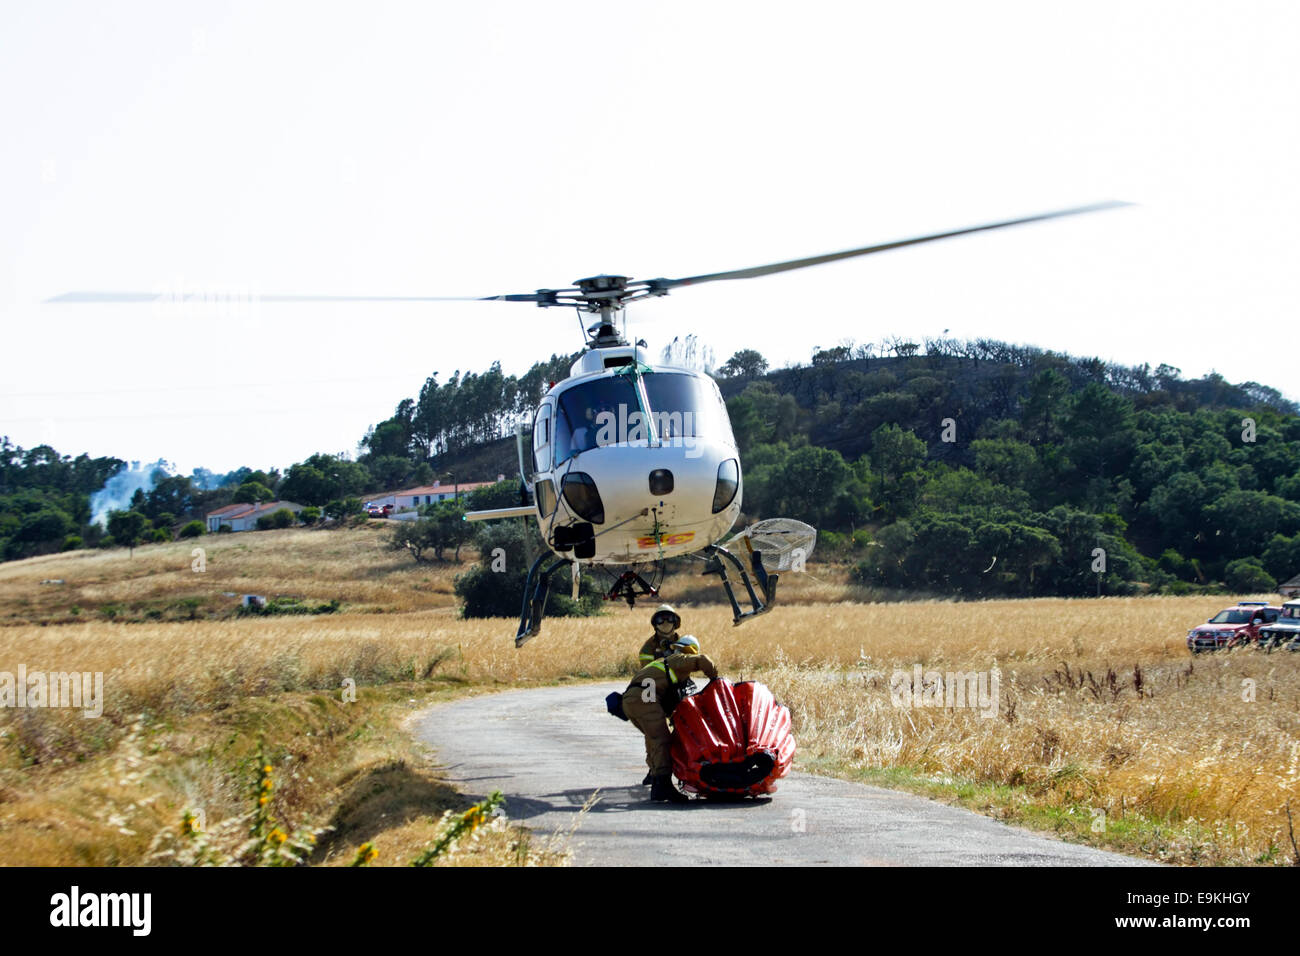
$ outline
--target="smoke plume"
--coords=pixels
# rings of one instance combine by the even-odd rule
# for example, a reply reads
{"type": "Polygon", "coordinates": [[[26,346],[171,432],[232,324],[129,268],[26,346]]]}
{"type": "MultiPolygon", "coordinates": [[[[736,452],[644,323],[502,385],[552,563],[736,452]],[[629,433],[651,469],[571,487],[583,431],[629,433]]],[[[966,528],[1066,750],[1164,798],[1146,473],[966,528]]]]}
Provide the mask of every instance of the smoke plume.
{"type": "Polygon", "coordinates": [[[168,476],[172,468],[164,459],[143,466],[138,462],[132,462],[130,466],[109,478],[102,489],[91,496],[90,503],[92,515],[91,522],[106,528],[108,514],[113,510],[128,510],[131,499],[138,489],[147,493],[162,479],[168,476]]]}

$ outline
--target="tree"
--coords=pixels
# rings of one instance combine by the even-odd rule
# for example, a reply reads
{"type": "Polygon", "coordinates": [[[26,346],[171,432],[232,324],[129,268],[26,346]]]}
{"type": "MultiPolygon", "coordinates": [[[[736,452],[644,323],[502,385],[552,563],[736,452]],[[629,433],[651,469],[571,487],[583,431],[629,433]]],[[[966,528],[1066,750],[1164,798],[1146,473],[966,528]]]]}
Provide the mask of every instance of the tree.
{"type": "Polygon", "coordinates": [[[915,500],[921,481],[919,469],[926,457],[926,444],[911,431],[905,431],[895,424],[879,426],[872,434],[872,443],[869,460],[877,481],[875,499],[888,515],[899,516],[908,512],[915,500]]]}
{"type": "Polygon", "coordinates": [[[822,350],[818,347],[814,348],[811,360],[813,366],[831,365],[849,360],[851,356],[851,346],[843,345],[822,350]]]}
{"type": "MultiPolygon", "coordinates": [[[[798,519],[816,525],[823,525],[833,518],[837,509],[849,506],[842,500],[855,476],[853,470],[837,451],[810,445],[792,451],[773,471],[768,494],[773,512],[798,519]]],[[[866,498],[866,488],[857,487],[849,497],[866,498]]]]}
{"type": "Polygon", "coordinates": [[[1236,560],[1228,563],[1225,569],[1225,582],[1232,591],[1249,594],[1271,592],[1277,588],[1277,581],[1266,571],[1257,558],[1251,557],[1236,560]]]}
{"type": "Polygon", "coordinates": [[[303,462],[292,466],[280,486],[279,491],[280,498],[304,504],[322,506],[333,500],[359,495],[366,490],[372,481],[371,475],[364,465],[331,455],[315,454],[303,462]]]}
{"type": "Polygon", "coordinates": [[[1022,408],[1022,429],[1030,441],[1040,442],[1055,441],[1061,436],[1059,421],[1064,412],[1064,401],[1070,390],[1070,383],[1058,370],[1048,368],[1039,373],[1030,381],[1022,408]]]}
{"type": "Polygon", "coordinates": [[[1068,402],[1069,412],[1064,424],[1066,453],[1084,480],[1095,478],[1110,479],[1123,471],[1131,460],[1137,444],[1132,402],[1098,383],[1091,383],[1068,402]]]}
{"type": "Polygon", "coordinates": [[[507,479],[475,490],[464,497],[466,510],[487,510],[520,506],[520,480],[507,479]]]}
{"type": "Polygon", "coordinates": [[[393,457],[408,460],[411,430],[411,421],[409,417],[403,418],[395,417],[377,425],[363,438],[361,444],[365,447],[372,458],[393,457]]]}
{"type": "Polygon", "coordinates": [[[232,500],[236,503],[245,503],[256,504],[267,501],[275,500],[275,495],[271,490],[261,483],[250,481],[242,484],[237,488],[232,500]]]}
{"type": "Polygon", "coordinates": [[[14,536],[15,540],[35,544],[45,542],[60,541],[74,530],[73,523],[66,513],[56,508],[46,507],[22,518],[21,523],[14,536]]]}
{"type": "Polygon", "coordinates": [[[1289,537],[1279,534],[1273,537],[1263,554],[1263,566],[1276,580],[1285,581],[1300,573],[1300,534],[1289,537]]]}
{"type": "Polygon", "coordinates": [[[121,546],[127,546],[130,550],[130,556],[133,557],[134,546],[138,543],[148,526],[149,522],[145,515],[138,511],[113,511],[109,513],[107,530],[117,544],[121,546]]]}
{"type": "Polygon", "coordinates": [[[420,518],[414,521],[402,521],[394,523],[394,531],[389,543],[390,550],[408,550],[417,563],[433,560],[443,561],[441,553],[443,549],[440,532],[436,521],[430,518],[420,518]]]}
{"type": "Polygon", "coordinates": [[[145,510],[146,515],[160,525],[165,522],[160,521],[162,514],[183,515],[190,511],[194,504],[196,489],[193,482],[189,477],[179,476],[168,476],[159,480],[148,493],[145,510]]]}
{"type": "Polygon", "coordinates": [[[793,395],[778,393],[770,382],[751,382],[739,396],[735,396],[726,403],[741,454],[745,456],[756,444],[790,440],[794,437],[799,407],[793,395]]]}
{"type": "Polygon", "coordinates": [[[442,561],[442,548],[455,548],[453,560],[460,563],[460,548],[472,538],[473,530],[469,523],[464,520],[465,509],[456,501],[445,501],[424,507],[420,512],[435,521],[437,528],[437,558],[442,561]]]}
{"type": "Polygon", "coordinates": [[[1095,514],[1059,505],[1045,514],[1034,516],[1035,523],[1053,535],[1061,545],[1061,559],[1042,569],[1040,580],[1045,593],[1085,596],[1097,594],[1099,574],[1102,594],[1132,594],[1143,568],[1139,554],[1123,536],[1124,524],[1115,514],[1095,514]],[[1093,567],[1105,567],[1103,572],[1093,567]]]}
{"type": "Polygon", "coordinates": [[[367,466],[376,483],[382,488],[393,489],[408,487],[408,481],[414,466],[409,459],[395,455],[382,455],[371,459],[367,462],[367,466]]]}
{"type": "Polygon", "coordinates": [[[1016,488],[1023,488],[1033,484],[1038,463],[1037,456],[1032,446],[1026,443],[1009,439],[977,439],[970,444],[975,457],[976,472],[999,484],[1016,488]]]}
{"type": "Polygon", "coordinates": [[[769,365],[766,359],[758,351],[751,349],[742,349],[733,354],[718,370],[720,375],[725,378],[754,378],[764,374],[768,369],[769,365]]]}
{"type": "Polygon", "coordinates": [[[285,499],[299,503],[314,505],[326,505],[338,495],[337,485],[318,469],[309,465],[296,464],[291,466],[281,486],[281,491],[285,499]]]}
{"type": "Polygon", "coordinates": [[[896,588],[906,587],[912,584],[906,563],[917,535],[908,520],[900,520],[886,526],[879,531],[869,546],[868,557],[856,567],[855,576],[864,583],[896,588]]]}
{"type": "Polygon", "coordinates": [[[1204,510],[1206,535],[1216,540],[1213,557],[1231,559],[1255,556],[1277,535],[1290,535],[1300,531],[1300,505],[1259,491],[1235,490],[1222,495],[1204,510]]]}

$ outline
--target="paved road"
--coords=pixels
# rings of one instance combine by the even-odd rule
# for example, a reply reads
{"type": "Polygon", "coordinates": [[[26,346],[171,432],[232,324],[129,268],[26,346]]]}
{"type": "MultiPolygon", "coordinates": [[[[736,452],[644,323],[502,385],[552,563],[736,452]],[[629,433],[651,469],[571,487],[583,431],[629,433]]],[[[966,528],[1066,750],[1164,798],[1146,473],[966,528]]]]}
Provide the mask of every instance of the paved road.
{"type": "Polygon", "coordinates": [[[788,775],[772,798],[735,804],[700,803],[680,807],[647,802],[649,787],[632,786],[645,774],[643,739],[633,727],[606,714],[603,697],[619,687],[612,683],[504,692],[437,705],[417,716],[411,725],[418,738],[435,748],[453,784],[476,798],[498,788],[507,795],[507,813],[540,833],[568,830],[587,798],[599,788],[600,800],[582,821],[572,844],[578,865],[817,865],[1141,865],[1139,860],[1051,839],[971,812],[895,791],[801,773],[788,775]]]}

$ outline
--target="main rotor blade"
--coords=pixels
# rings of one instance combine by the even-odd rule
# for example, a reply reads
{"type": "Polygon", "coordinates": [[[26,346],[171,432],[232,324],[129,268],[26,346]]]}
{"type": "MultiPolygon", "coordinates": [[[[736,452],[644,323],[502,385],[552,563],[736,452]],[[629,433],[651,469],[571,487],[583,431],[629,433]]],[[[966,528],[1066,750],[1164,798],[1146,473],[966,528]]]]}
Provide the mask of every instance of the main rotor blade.
{"type": "Polygon", "coordinates": [[[535,302],[542,298],[537,293],[480,297],[375,296],[319,295],[263,295],[233,290],[194,291],[188,292],[182,290],[175,292],[112,292],[82,291],[66,293],[46,300],[47,303],[133,303],[175,299],[184,300],[192,297],[246,299],[269,303],[320,302],[422,302],[445,301],[514,301],[535,302]]]}
{"type": "Polygon", "coordinates": [[[813,266],[825,263],[978,232],[1132,205],[1122,201],[1107,201],[1094,204],[1035,215],[901,240],[850,250],[749,268],[677,279],[660,279],[648,280],[652,288],[664,289],[706,282],[756,277],[813,266]]]}

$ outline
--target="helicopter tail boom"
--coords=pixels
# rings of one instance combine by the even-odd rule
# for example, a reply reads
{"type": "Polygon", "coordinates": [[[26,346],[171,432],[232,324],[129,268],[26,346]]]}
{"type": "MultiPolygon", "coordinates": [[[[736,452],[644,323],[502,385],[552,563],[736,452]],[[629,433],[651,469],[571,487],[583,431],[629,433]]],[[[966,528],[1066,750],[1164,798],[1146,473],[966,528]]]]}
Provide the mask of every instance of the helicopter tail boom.
{"type": "Polygon", "coordinates": [[[531,504],[504,508],[465,512],[464,521],[481,521],[524,517],[528,517],[536,514],[536,509],[531,504]]]}

